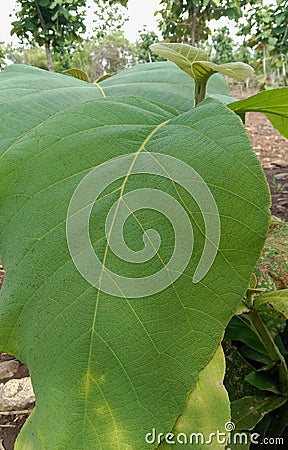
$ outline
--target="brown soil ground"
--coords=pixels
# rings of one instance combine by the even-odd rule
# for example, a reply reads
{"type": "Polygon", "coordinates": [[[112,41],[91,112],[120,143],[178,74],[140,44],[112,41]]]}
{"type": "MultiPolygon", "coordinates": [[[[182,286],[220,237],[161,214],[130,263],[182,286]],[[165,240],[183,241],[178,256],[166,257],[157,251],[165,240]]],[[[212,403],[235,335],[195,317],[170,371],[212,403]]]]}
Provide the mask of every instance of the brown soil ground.
{"type": "Polygon", "coordinates": [[[246,119],[246,126],[251,138],[253,149],[261,162],[268,182],[270,187],[272,202],[271,212],[275,215],[283,220],[288,221],[288,140],[275,130],[269,120],[262,113],[248,113],[246,119]]]}
{"type": "MultiPolygon", "coordinates": [[[[277,132],[263,114],[257,113],[248,113],[246,116],[246,127],[251,138],[253,148],[262,165],[270,187],[272,198],[272,214],[288,222],[288,140],[286,139],[277,132]]],[[[0,450],[13,450],[14,446],[14,442],[19,432],[27,417],[27,412],[22,413],[18,411],[4,416],[0,414],[0,450]]],[[[234,86],[232,95],[237,98],[244,97],[251,95],[256,92],[247,92],[242,95],[241,90],[236,91],[234,86]]],[[[26,367],[21,364],[19,373],[15,377],[27,376],[28,371],[26,367]]],[[[0,362],[12,358],[4,353],[0,353],[0,362]]],[[[4,272],[0,264],[0,289],[4,276],[4,272]]]]}

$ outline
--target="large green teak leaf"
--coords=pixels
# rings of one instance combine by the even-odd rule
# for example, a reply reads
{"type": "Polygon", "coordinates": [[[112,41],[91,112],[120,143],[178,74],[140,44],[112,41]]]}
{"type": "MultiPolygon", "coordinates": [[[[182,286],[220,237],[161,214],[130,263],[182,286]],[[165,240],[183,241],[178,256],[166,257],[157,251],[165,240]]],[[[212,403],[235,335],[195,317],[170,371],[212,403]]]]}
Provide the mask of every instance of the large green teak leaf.
{"type": "MultiPolygon", "coordinates": [[[[70,449],[135,450],[156,447],[145,443],[145,436],[153,427],[164,433],[171,431],[197,382],[199,373],[213,357],[227,324],[245,292],[267,233],[269,197],[264,177],[238,116],[219,103],[208,101],[180,115],[169,103],[162,107],[146,98],[124,97],[126,86],[118,84],[118,98],[105,97],[98,87],[67,76],[56,75],[29,68],[16,67],[0,73],[0,119],[1,123],[0,162],[1,189],[0,196],[0,257],[6,272],[0,300],[0,348],[28,364],[36,396],[36,408],[23,428],[16,444],[16,450],[65,450],[70,449]],[[100,261],[100,274],[91,262],[91,254],[100,261]],[[103,189],[96,200],[96,190],[103,189]]],[[[103,92],[114,84],[111,78],[102,82],[103,92]]]]}
{"type": "MultiPolygon", "coordinates": [[[[145,98],[153,102],[165,105],[173,111],[184,112],[191,109],[194,104],[194,80],[171,62],[159,62],[147,64],[141,64],[122,71],[116,75],[103,80],[99,83],[89,84],[79,80],[75,84],[75,79],[66,75],[53,74],[33,67],[22,65],[11,65],[1,73],[1,93],[0,104],[22,98],[21,108],[24,112],[22,128],[24,126],[26,114],[30,121],[38,121],[60,109],[73,104],[80,103],[100,97],[136,96],[145,98]],[[29,95],[29,106],[25,101],[29,95]]],[[[228,86],[223,77],[217,73],[209,79],[207,90],[207,96],[223,97],[224,102],[231,99],[228,95],[228,86]]]]}
{"type": "MultiPolygon", "coordinates": [[[[179,112],[183,112],[191,109],[194,105],[194,80],[186,73],[171,62],[156,62],[158,63],[141,64],[125,70],[114,76],[100,83],[101,86],[107,96],[137,95],[155,102],[169,106],[179,112]]],[[[215,74],[208,80],[207,91],[207,96],[215,97],[224,103],[229,103],[233,99],[229,97],[228,86],[224,78],[219,74],[215,74]]]]}

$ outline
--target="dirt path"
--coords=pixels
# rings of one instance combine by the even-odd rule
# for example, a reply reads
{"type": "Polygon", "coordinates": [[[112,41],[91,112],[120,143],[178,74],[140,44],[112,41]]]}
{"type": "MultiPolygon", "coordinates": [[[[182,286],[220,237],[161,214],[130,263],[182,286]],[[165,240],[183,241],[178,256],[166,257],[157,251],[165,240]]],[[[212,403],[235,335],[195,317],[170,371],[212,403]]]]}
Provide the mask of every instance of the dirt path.
{"type": "Polygon", "coordinates": [[[246,116],[246,127],[251,139],[253,148],[261,163],[268,181],[270,188],[272,200],[272,205],[271,212],[275,215],[283,220],[288,221],[288,140],[275,130],[269,120],[262,113],[248,113],[246,116]]]}
{"type": "MultiPolygon", "coordinates": [[[[260,113],[247,113],[245,118],[246,122],[246,128],[250,136],[253,148],[262,165],[264,171],[270,188],[272,200],[272,205],[271,210],[272,214],[283,220],[288,221],[288,140],[278,132],[264,114],[260,113]]],[[[230,86],[230,95],[238,99],[246,98],[257,93],[255,89],[244,90],[241,83],[236,84],[232,83],[230,86]]]]}

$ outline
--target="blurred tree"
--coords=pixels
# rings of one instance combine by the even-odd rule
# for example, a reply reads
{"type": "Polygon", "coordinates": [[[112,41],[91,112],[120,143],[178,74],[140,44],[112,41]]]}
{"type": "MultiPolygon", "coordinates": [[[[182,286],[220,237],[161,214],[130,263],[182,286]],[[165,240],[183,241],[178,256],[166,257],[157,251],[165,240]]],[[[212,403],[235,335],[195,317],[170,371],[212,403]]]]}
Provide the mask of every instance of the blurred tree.
{"type": "MultiPolygon", "coordinates": [[[[42,47],[36,46],[28,48],[19,47],[17,48],[11,44],[7,44],[5,48],[5,54],[7,59],[12,62],[18,64],[25,64],[41,68],[42,69],[48,70],[47,60],[45,51],[42,47]]],[[[70,67],[71,54],[64,55],[53,52],[53,61],[54,67],[56,72],[62,72],[66,69],[70,67]]]]}
{"type": "Polygon", "coordinates": [[[277,7],[273,12],[271,17],[273,26],[272,29],[272,34],[275,39],[276,37],[276,50],[280,56],[282,70],[282,74],[286,85],[286,70],[288,47],[288,0],[277,0],[277,7]]]}
{"type": "Polygon", "coordinates": [[[124,7],[126,7],[128,0],[116,0],[112,1],[102,0],[94,0],[96,8],[95,11],[95,18],[94,23],[96,26],[94,29],[95,32],[94,35],[97,39],[104,38],[105,35],[121,30],[124,24],[128,19],[125,15],[124,7]]]}
{"type": "Polygon", "coordinates": [[[86,72],[91,80],[96,80],[94,79],[98,77],[94,73],[94,58],[96,51],[97,44],[95,38],[88,38],[83,41],[80,45],[74,52],[71,58],[70,63],[70,68],[78,68],[86,72]]]}
{"type": "Polygon", "coordinates": [[[101,39],[97,40],[95,38],[84,41],[80,48],[74,52],[70,63],[71,67],[75,67],[81,69],[86,72],[91,80],[94,80],[108,73],[113,74],[133,64],[136,59],[136,49],[124,36],[123,31],[115,31],[115,32],[108,34],[101,39]]]}
{"type": "Polygon", "coordinates": [[[253,65],[253,58],[251,52],[252,52],[250,47],[247,44],[246,37],[245,35],[242,44],[238,45],[235,52],[235,60],[241,61],[247,64],[252,65],[253,65]]]}
{"type": "Polygon", "coordinates": [[[12,24],[13,28],[11,34],[16,34],[22,43],[28,43],[34,45],[45,46],[48,69],[53,72],[52,49],[59,53],[65,53],[75,43],[81,41],[80,35],[85,31],[84,21],[86,0],[37,0],[33,1],[25,0],[16,0],[20,7],[16,14],[16,20],[12,24]]]}
{"type": "Polygon", "coordinates": [[[163,60],[159,56],[155,54],[150,51],[150,46],[154,43],[159,41],[159,37],[157,35],[154,31],[147,31],[146,27],[144,27],[143,30],[139,30],[139,37],[137,41],[136,42],[136,48],[138,56],[138,62],[142,63],[149,62],[153,62],[163,60]]]}
{"type": "Polygon", "coordinates": [[[225,26],[215,31],[215,32],[212,36],[212,40],[213,48],[215,52],[214,56],[212,57],[212,61],[218,64],[232,62],[236,59],[235,58],[233,44],[233,39],[231,38],[229,29],[225,26]]]}
{"type": "Polygon", "coordinates": [[[210,32],[207,22],[212,19],[218,19],[225,16],[231,19],[238,19],[241,15],[241,0],[160,0],[161,9],[155,13],[161,15],[159,22],[159,27],[164,39],[176,42],[188,42],[193,46],[201,40],[206,40],[210,32]]]}
{"type": "Polygon", "coordinates": [[[48,70],[46,54],[44,49],[40,47],[24,48],[16,48],[11,44],[6,45],[6,55],[9,60],[14,63],[19,64],[25,64],[38,67],[44,69],[48,70]]]}
{"type": "Polygon", "coordinates": [[[240,28],[240,35],[250,36],[247,40],[247,44],[254,50],[256,59],[256,70],[261,64],[264,77],[263,81],[264,85],[269,74],[273,79],[275,73],[282,69],[282,74],[286,84],[286,71],[288,44],[288,0],[277,0],[273,2],[267,3],[262,0],[250,0],[244,16],[245,21],[240,28]]]}
{"type": "Polygon", "coordinates": [[[0,42],[0,69],[2,69],[5,65],[5,55],[4,42],[0,42]]]}
{"type": "Polygon", "coordinates": [[[247,41],[248,45],[259,53],[262,64],[262,67],[265,81],[269,67],[270,51],[273,50],[277,40],[272,33],[272,12],[271,5],[264,4],[262,0],[257,0],[254,2],[249,2],[249,7],[244,16],[245,21],[240,27],[240,35],[250,36],[247,41]]]}

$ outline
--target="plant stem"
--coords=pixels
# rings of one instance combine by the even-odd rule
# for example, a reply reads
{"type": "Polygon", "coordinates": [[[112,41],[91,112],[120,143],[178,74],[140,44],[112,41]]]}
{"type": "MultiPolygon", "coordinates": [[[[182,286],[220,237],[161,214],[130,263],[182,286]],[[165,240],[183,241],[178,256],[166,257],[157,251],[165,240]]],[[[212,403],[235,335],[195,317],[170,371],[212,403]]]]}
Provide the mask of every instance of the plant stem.
{"type": "Polygon", "coordinates": [[[274,341],[268,330],[257,311],[252,307],[247,315],[250,319],[251,325],[255,332],[259,337],[265,348],[269,356],[277,365],[280,386],[283,395],[288,396],[288,372],[286,363],[284,357],[281,353],[274,341]]]}
{"type": "Polygon", "coordinates": [[[203,81],[205,80],[201,80],[201,83],[197,83],[199,82],[195,79],[195,106],[197,106],[200,102],[206,98],[206,93],[207,81],[209,80],[203,81]]]}

